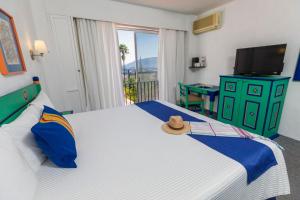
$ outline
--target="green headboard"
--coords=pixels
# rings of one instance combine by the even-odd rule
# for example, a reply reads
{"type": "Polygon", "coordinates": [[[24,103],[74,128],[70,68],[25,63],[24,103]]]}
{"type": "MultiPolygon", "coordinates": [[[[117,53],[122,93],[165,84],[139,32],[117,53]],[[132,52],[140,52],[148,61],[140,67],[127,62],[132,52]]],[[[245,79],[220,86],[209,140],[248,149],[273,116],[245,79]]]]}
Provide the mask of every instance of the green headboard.
{"type": "Polygon", "coordinates": [[[13,92],[0,97],[0,126],[11,122],[17,118],[27,107],[27,106],[32,100],[36,98],[36,97],[39,93],[41,89],[39,82],[37,77],[34,77],[34,83],[23,88],[17,90],[13,92]]]}

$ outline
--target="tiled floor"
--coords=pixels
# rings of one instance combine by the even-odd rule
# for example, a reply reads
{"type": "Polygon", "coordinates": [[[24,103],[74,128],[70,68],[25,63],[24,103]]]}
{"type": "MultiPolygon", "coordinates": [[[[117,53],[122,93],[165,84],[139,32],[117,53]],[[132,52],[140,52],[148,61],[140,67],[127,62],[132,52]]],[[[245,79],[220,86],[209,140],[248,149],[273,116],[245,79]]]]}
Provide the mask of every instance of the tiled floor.
{"type": "Polygon", "coordinates": [[[298,141],[282,136],[281,136],[274,140],[279,143],[279,144],[285,148],[285,150],[283,151],[286,163],[289,176],[290,185],[291,189],[291,195],[279,197],[278,196],[277,200],[300,200],[300,141],[298,141]]]}

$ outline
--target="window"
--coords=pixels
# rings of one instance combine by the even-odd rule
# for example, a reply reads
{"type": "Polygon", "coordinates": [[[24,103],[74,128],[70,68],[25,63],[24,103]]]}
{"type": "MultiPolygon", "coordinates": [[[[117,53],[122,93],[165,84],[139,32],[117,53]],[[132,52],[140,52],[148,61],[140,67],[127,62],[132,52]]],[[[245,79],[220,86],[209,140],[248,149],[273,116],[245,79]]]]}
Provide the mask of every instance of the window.
{"type": "Polygon", "coordinates": [[[122,73],[124,89],[126,104],[130,104],[144,101],[158,99],[158,91],[157,68],[158,46],[158,33],[154,30],[146,30],[130,29],[122,27],[118,31],[118,35],[120,51],[122,66],[122,73]]]}

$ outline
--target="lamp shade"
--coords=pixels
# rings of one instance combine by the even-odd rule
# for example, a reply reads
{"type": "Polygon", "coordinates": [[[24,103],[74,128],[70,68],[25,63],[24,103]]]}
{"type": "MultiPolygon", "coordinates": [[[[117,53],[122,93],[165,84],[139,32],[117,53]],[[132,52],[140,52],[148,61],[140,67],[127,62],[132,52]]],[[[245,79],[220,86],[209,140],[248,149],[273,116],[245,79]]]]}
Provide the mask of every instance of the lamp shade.
{"type": "Polygon", "coordinates": [[[42,40],[35,40],[34,43],[34,50],[36,54],[44,54],[48,52],[47,46],[46,45],[44,41],[42,40]]]}

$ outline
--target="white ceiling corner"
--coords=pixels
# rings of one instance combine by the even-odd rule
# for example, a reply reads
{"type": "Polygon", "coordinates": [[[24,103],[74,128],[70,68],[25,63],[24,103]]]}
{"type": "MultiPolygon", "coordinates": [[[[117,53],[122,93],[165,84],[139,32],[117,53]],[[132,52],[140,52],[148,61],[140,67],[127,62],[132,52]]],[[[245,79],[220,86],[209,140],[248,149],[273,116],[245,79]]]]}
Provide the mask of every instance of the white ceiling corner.
{"type": "Polygon", "coordinates": [[[113,0],[116,1],[138,5],[155,8],[171,11],[185,14],[198,15],[204,12],[209,10],[227,3],[234,0],[113,0]]]}

